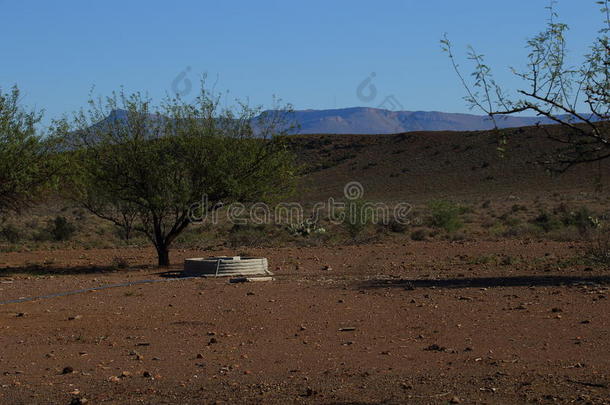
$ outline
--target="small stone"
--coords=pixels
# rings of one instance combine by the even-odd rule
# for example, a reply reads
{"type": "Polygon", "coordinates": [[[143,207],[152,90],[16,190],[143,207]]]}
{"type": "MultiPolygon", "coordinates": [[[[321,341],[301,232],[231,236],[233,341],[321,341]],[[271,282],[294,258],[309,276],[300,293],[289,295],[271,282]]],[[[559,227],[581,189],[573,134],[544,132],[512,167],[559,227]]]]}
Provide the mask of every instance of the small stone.
{"type": "Polygon", "coordinates": [[[323,270],[328,271],[332,271],[332,267],[329,265],[327,265],[323,267],[323,270]]]}
{"type": "Polygon", "coordinates": [[[308,387],[305,392],[303,396],[309,397],[315,395],[317,392],[311,388],[308,387]]]}
{"type": "Polygon", "coordinates": [[[218,343],[217,339],[213,337],[209,340],[208,346],[209,345],[218,343]]]}
{"type": "Polygon", "coordinates": [[[200,353],[199,352],[196,356],[197,359],[202,359],[205,357],[200,353]]]}
{"type": "Polygon", "coordinates": [[[17,317],[25,317],[26,315],[26,313],[24,312],[19,312],[21,313],[17,313],[16,316],[17,317]]]}
{"type": "Polygon", "coordinates": [[[124,378],[129,377],[133,374],[132,373],[128,371],[123,371],[120,376],[120,377],[124,378]]]}
{"type": "Polygon", "coordinates": [[[82,315],[77,315],[69,317],[68,316],[68,320],[72,321],[73,320],[77,320],[82,319],[82,315]]]}
{"type": "Polygon", "coordinates": [[[148,378],[152,377],[152,374],[148,371],[144,371],[142,375],[144,376],[142,377],[148,378]]]}
{"type": "Polygon", "coordinates": [[[461,401],[457,396],[453,396],[449,402],[452,404],[457,404],[461,403],[461,401]]]}
{"type": "Polygon", "coordinates": [[[441,352],[442,351],[446,351],[446,348],[444,347],[442,347],[437,344],[432,344],[424,349],[424,350],[429,351],[437,351],[441,352]]]}
{"type": "Polygon", "coordinates": [[[72,367],[68,366],[67,366],[63,368],[62,373],[63,374],[70,374],[74,372],[74,369],[72,367]]]}
{"type": "Polygon", "coordinates": [[[83,405],[89,403],[89,402],[86,398],[82,398],[76,397],[74,398],[72,398],[70,402],[70,405],[83,405]]]}
{"type": "Polygon", "coordinates": [[[109,382],[113,382],[118,383],[120,380],[120,378],[116,376],[112,376],[108,378],[108,379],[109,382]]]}

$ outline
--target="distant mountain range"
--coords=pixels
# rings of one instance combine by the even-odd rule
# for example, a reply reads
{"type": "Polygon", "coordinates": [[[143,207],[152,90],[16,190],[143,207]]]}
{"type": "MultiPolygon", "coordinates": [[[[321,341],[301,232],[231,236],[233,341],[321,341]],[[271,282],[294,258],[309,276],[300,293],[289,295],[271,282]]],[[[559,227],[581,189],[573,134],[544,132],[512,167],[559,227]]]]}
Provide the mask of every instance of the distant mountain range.
{"type": "MultiPolygon", "coordinates": [[[[301,127],[298,133],[305,134],[386,134],[419,131],[441,131],[445,130],[460,131],[471,131],[493,129],[493,122],[486,116],[468,114],[418,111],[392,111],[381,109],[362,107],[340,109],[320,110],[303,110],[295,111],[293,118],[301,127]]],[[[502,128],[530,126],[538,124],[553,124],[553,121],[545,117],[497,116],[497,125],[502,128]]]]}
{"type": "MultiPolygon", "coordinates": [[[[381,109],[364,107],[355,107],[351,108],[320,110],[296,110],[287,117],[287,121],[299,123],[300,128],[293,134],[389,134],[418,131],[472,131],[493,129],[493,122],[486,116],[469,114],[419,111],[393,111],[381,109]]],[[[538,124],[554,124],[555,122],[545,117],[509,116],[503,116],[495,118],[499,128],[505,128],[531,126],[538,124]]],[[[103,122],[124,121],[128,118],[125,110],[115,110],[103,122]]],[[[159,116],[151,116],[151,121],[159,121],[159,116]]],[[[565,119],[565,116],[557,116],[565,119]]]]}

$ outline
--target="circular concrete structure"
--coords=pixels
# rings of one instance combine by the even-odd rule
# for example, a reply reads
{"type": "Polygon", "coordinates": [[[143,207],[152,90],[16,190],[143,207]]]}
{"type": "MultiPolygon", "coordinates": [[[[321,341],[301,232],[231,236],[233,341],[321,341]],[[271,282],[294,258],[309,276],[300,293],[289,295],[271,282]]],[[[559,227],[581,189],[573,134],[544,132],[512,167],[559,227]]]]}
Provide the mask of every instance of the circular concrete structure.
{"type": "Polygon", "coordinates": [[[257,276],[270,275],[268,268],[268,262],[266,258],[243,257],[237,256],[235,257],[224,257],[196,258],[186,259],[184,265],[184,273],[188,276],[214,277],[231,276],[257,276]]]}

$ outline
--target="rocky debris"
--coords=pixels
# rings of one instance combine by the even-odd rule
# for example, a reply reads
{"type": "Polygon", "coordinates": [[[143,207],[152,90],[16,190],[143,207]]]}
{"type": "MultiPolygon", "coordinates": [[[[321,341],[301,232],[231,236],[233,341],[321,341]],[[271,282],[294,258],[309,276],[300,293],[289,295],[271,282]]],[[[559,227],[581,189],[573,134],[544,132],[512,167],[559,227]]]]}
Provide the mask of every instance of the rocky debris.
{"type": "Polygon", "coordinates": [[[457,404],[461,403],[461,401],[458,396],[454,396],[450,399],[449,403],[452,404],[457,404]]]}
{"type": "Polygon", "coordinates": [[[339,328],[339,331],[342,332],[355,331],[356,329],[356,327],[350,326],[349,327],[345,327],[339,328]]]}
{"type": "Polygon", "coordinates": [[[76,316],[72,316],[68,317],[69,322],[70,321],[74,320],[78,320],[82,319],[82,315],[74,315],[76,316]]]}
{"type": "Polygon", "coordinates": [[[70,405],[84,405],[89,403],[89,402],[86,398],[82,397],[75,397],[73,398],[72,398],[69,404],[70,405]]]}

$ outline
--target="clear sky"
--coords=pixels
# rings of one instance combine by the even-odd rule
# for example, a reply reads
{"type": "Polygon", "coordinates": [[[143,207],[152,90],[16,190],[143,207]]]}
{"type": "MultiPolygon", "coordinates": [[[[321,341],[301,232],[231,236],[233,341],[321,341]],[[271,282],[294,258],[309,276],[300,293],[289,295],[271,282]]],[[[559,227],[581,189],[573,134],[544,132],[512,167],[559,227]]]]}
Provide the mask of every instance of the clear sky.
{"type": "MultiPolygon", "coordinates": [[[[16,83],[23,91],[25,105],[46,110],[46,120],[84,106],[91,87],[95,85],[95,93],[104,95],[123,85],[128,90],[144,90],[156,99],[173,90],[187,91],[185,78],[196,84],[198,75],[205,72],[217,89],[229,91],[229,98],[248,98],[252,104],[270,105],[273,94],[292,104],[298,109],[319,109],[364,106],[376,107],[389,96],[394,96],[401,108],[393,109],[467,112],[462,91],[446,57],[440,50],[439,40],[446,31],[462,57],[468,43],[487,56],[499,79],[509,87],[514,84],[506,66],[522,67],[526,59],[525,40],[543,28],[547,17],[546,0],[393,0],[223,1],[67,1],[0,0],[0,85],[4,90],[16,83]],[[357,97],[357,86],[373,72],[377,96],[357,97]]],[[[570,25],[570,51],[577,56],[584,54],[602,23],[594,0],[559,0],[559,10],[563,20],[570,25]]]]}

